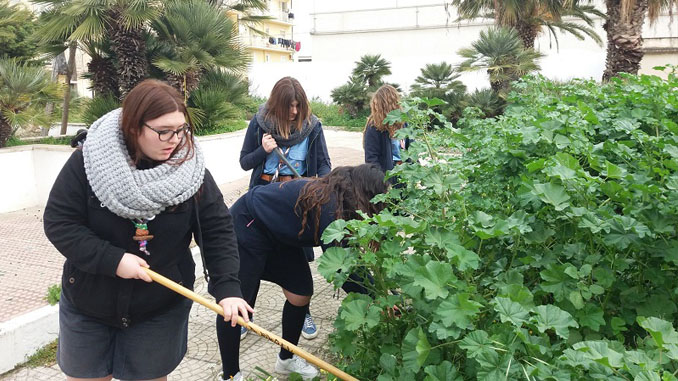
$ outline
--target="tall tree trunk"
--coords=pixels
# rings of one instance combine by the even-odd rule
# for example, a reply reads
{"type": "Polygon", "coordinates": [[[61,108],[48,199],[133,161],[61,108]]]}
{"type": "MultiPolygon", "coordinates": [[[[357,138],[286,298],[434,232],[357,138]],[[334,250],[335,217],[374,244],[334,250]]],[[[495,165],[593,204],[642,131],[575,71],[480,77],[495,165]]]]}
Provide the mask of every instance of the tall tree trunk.
{"type": "Polygon", "coordinates": [[[520,22],[515,25],[515,28],[521,39],[525,48],[528,49],[534,48],[534,43],[536,39],[538,33],[538,29],[533,25],[528,24],[523,22],[520,22]]]}
{"type": "MultiPolygon", "coordinates": [[[[53,59],[52,63],[51,82],[58,82],[58,75],[67,75],[67,64],[66,59],[63,52],[62,52],[53,59]]],[[[45,109],[45,114],[50,115],[54,112],[54,102],[51,101],[46,104],[45,109]]],[[[50,125],[41,128],[42,136],[48,136],[51,126],[50,125]]]]}
{"type": "Polygon", "coordinates": [[[176,75],[169,73],[166,74],[166,79],[169,84],[180,92],[187,99],[190,95],[190,93],[198,87],[200,79],[202,75],[202,71],[189,71],[183,75],[176,75]]]}
{"type": "Polygon", "coordinates": [[[622,14],[621,4],[624,0],[606,0],[607,14],[608,18],[603,26],[607,34],[607,47],[606,68],[603,74],[603,81],[607,82],[611,78],[622,72],[633,74],[637,74],[644,54],[642,50],[642,29],[648,7],[648,0],[635,0],[635,4],[633,8],[625,18],[622,14]]]}
{"type": "Polygon", "coordinates": [[[121,10],[111,10],[111,19],[115,21],[111,24],[111,47],[117,58],[117,69],[121,95],[123,97],[140,82],[148,76],[148,64],[146,56],[146,46],[142,28],[128,28],[121,24],[121,10]]]}
{"type": "Polygon", "coordinates": [[[0,115],[0,148],[6,147],[5,146],[8,140],[12,133],[12,128],[9,122],[4,116],[0,115]]]}
{"type": "Polygon", "coordinates": [[[91,61],[88,64],[88,70],[91,76],[92,83],[92,87],[96,96],[112,95],[118,99],[120,96],[120,91],[118,85],[118,79],[116,69],[110,57],[104,57],[97,55],[92,57],[91,61]]]}
{"type": "Polygon", "coordinates": [[[76,70],[75,61],[77,46],[77,42],[71,42],[69,46],[69,56],[67,68],[66,81],[66,88],[64,92],[64,97],[62,111],[62,117],[60,135],[64,135],[67,133],[67,129],[69,116],[69,108],[70,104],[71,88],[70,84],[72,77],[76,70]]]}

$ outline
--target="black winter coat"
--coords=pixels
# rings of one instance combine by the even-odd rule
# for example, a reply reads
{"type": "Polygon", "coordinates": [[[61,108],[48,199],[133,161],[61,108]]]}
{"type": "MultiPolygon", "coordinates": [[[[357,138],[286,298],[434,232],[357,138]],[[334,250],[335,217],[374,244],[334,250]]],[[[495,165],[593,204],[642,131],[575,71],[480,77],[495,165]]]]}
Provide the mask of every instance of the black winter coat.
{"type": "Polygon", "coordinates": [[[203,184],[196,196],[174,207],[169,208],[148,222],[149,232],[155,237],[147,243],[150,256],[140,253],[138,243],[132,239],[136,230],[132,221],[118,216],[103,206],[94,194],[86,178],[82,150],[76,150],[66,163],[54,183],[44,213],[44,227],[46,236],[66,258],[63,269],[62,282],[63,295],[81,312],[112,326],[124,328],[170,308],[183,297],[157,283],[147,283],[141,280],[120,278],[115,275],[119,262],[125,252],[134,254],[146,260],[151,269],[189,288],[193,287],[195,266],[189,248],[193,233],[197,228],[195,209],[197,199],[206,265],[211,275],[209,291],[218,301],[226,297],[242,297],[238,278],[239,262],[236,239],[231,218],[220,191],[210,173],[206,170],[203,184]]]}
{"type": "MultiPolygon", "coordinates": [[[[394,169],[394,165],[392,153],[391,139],[387,130],[379,131],[373,126],[371,124],[366,130],[364,136],[364,145],[365,163],[373,163],[379,165],[383,172],[394,169]]],[[[405,149],[409,148],[410,141],[408,137],[405,141],[405,149]]]]}
{"type": "MultiPolygon", "coordinates": [[[[260,178],[263,172],[267,154],[261,143],[264,133],[263,129],[259,125],[255,114],[250,122],[245,137],[240,155],[240,164],[243,170],[248,170],[253,169],[249,186],[250,189],[256,185],[266,184],[260,178]]],[[[331,169],[331,164],[322,127],[320,121],[313,126],[313,129],[309,136],[309,143],[306,161],[307,170],[305,174],[301,174],[305,177],[322,177],[329,173],[331,169]]]]}

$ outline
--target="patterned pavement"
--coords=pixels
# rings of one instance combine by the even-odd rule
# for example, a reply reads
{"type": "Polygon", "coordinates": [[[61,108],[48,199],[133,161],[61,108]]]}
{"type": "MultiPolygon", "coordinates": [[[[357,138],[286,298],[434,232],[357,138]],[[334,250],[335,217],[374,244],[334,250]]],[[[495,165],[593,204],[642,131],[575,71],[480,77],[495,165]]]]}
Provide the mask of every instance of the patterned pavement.
{"type": "MultiPolygon", "coordinates": [[[[60,283],[61,269],[64,259],[51,245],[44,235],[42,227],[42,208],[31,208],[0,215],[0,229],[3,238],[0,242],[0,253],[4,253],[4,260],[0,264],[0,323],[47,305],[45,298],[49,286],[60,283]]],[[[169,380],[214,380],[221,368],[214,328],[214,313],[199,305],[193,306],[189,326],[189,346],[187,355],[177,369],[169,375],[169,380]]],[[[318,337],[310,341],[301,338],[300,346],[315,355],[326,352],[328,335],[331,331],[334,318],[341,299],[333,299],[334,290],[316,271],[317,261],[312,263],[316,292],[312,299],[311,310],[320,333],[318,337]]],[[[278,286],[263,282],[257,301],[255,323],[277,334],[281,333],[281,314],[284,297],[278,286]]],[[[241,344],[241,367],[247,376],[257,366],[271,373],[279,347],[253,334],[249,334],[241,344]]],[[[355,133],[327,131],[326,135],[333,167],[344,165],[354,165],[363,162],[361,135],[355,133]]],[[[0,381],[49,380],[65,380],[57,365],[47,367],[25,368],[0,375],[0,381]]],[[[246,190],[249,180],[248,176],[220,186],[227,205],[231,205],[246,190]]],[[[196,291],[207,295],[205,282],[200,278],[196,283],[196,291]]]]}

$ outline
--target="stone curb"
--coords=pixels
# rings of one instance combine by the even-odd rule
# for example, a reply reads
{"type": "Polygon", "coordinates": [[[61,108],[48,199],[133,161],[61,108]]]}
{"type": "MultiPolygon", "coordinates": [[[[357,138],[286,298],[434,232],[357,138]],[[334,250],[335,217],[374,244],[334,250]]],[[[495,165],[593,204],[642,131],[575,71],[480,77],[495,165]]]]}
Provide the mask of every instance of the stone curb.
{"type": "Polygon", "coordinates": [[[58,335],[58,305],[46,306],[19,316],[6,322],[0,323],[0,374],[11,370],[16,366],[24,362],[39,349],[56,339],[58,335]]]}

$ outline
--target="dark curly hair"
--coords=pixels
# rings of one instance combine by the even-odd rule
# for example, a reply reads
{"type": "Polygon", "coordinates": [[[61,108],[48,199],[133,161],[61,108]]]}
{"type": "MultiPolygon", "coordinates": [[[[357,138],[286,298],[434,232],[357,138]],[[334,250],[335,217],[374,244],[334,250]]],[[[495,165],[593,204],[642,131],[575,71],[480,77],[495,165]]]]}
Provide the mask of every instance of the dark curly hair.
{"type": "Polygon", "coordinates": [[[363,164],[356,166],[345,166],[337,167],[324,177],[310,180],[301,190],[295,206],[295,211],[302,219],[302,227],[299,236],[304,232],[309,216],[313,217],[315,224],[314,240],[319,244],[318,233],[322,206],[334,199],[336,203],[335,218],[347,220],[360,218],[356,210],[360,210],[371,216],[383,210],[381,203],[374,204],[370,202],[373,197],[387,191],[388,185],[384,180],[384,174],[376,164],[363,164]]]}

